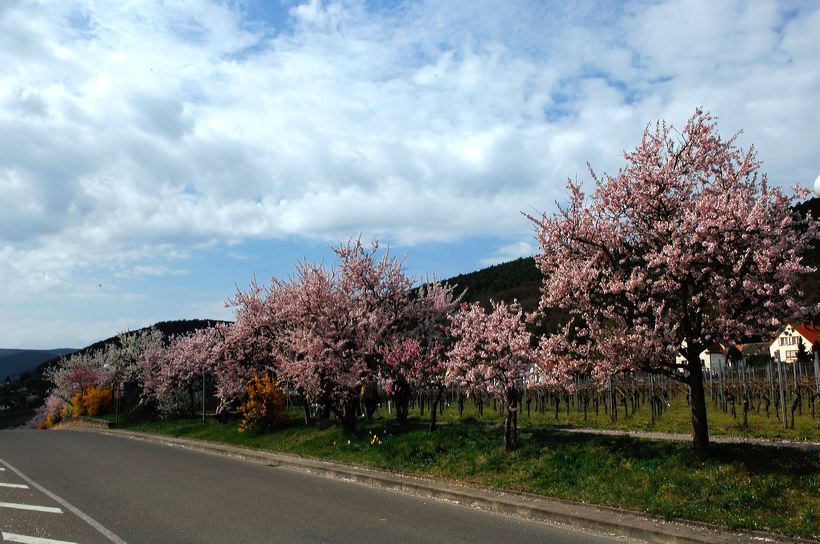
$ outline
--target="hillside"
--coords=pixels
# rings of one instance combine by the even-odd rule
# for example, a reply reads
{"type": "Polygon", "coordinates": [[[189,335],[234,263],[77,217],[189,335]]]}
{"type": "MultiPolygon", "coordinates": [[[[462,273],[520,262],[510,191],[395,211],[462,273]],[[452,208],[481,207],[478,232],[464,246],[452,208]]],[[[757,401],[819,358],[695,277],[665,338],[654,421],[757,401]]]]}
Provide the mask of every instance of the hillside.
{"type": "Polygon", "coordinates": [[[514,299],[518,300],[526,310],[533,310],[537,308],[540,296],[541,274],[536,267],[533,257],[527,257],[491,266],[481,270],[456,276],[443,281],[449,284],[458,286],[457,292],[466,289],[464,300],[468,302],[475,302],[488,303],[490,299],[510,302],[514,299]]]}
{"type": "MultiPolygon", "coordinates": [[[[61,357],[68,353],[88,353],[103,349],[106,345],[119,342],[116,335],[78,350],[0,350],[0,372],[5,368],[4,363],[6,359],[18,357],[25,360],[29,353],[39,353],[39,359],[32,359],[33,363],[28,365],[23,371],[0,375],[0,404],[6,408],[0,410],[0,428],[24,425],[33,415],[35,410],[44,400],[52,386],[43,376],[48,367],[57,363],[61,357]],[[6,375],[12,376],[19,373],[19,381],[5,384],[6,375]]],[[[160,322],[152,326],[161,331],[166,339],[174,336],[183,334],[214,325],[217,321],[196,319],[160,322]]],[[[129,333],[136,333],[152,328],[147,327],[129,333]]]]}
{"type": "Polygon", "coordinates": [[[43,350],[1,349],[0,350],[0,379],[4,379],[7,377],[15,378],[23,373],[34,369],[43,362],[72,353],[77,350],[66,348],[59,349],[43,350]]]}
{"type": "MultiPolygon", "coordinates": [[[[457,286],[456,293],[466,289],[464,302],[478,302],[487,307],[490,300],[510,303],[517,299],[525,311],[537,310],[540,301],[541,273],[537,268],[533,257],[526,257],[503,263],[470,273],[459,275],[443,281],[457,286]]],[[[538,334],[556,331],[559,325],[566,321],[567,315],[562,311],[555,309],[549,309],[543,312],[543,317],[537,330],[538,334]]]]}

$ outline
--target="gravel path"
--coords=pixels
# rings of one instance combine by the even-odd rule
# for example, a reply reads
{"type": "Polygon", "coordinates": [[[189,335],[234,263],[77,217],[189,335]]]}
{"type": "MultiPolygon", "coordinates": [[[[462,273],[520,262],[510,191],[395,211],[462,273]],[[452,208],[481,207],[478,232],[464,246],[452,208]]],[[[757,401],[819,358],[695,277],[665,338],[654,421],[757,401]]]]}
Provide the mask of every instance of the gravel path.
{"type": "MultiPolygon", "coordinates": [[[[820,451],[820,442],[816,442],[746,437],[712,435],[709,440],[715,443],[748,444],[777,447],[787,447],[815,451],[820,451]]],[[[586,434],[593,434],[619,436],[630,436],[638,438],[646,438],[660,440],[683,441],[688,442],[692,440],[692,436],[688,434],[639,431],[632,431],[597,429],[583,428],[568,428],[564,431],[586,434]]]]}

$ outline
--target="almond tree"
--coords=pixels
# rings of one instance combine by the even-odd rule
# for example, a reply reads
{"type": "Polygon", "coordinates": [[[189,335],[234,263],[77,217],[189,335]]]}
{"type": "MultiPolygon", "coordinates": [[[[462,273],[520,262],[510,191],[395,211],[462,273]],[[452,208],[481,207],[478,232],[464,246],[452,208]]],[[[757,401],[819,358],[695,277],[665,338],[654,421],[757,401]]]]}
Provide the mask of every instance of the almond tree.
{"type": "Polygon", "coordinates": [[[282,338],[285,324],[281,309],[280,297],[276,291],[279,283],[274,280],[274,285],[269,288],[260,287],[254,278],[247,293],[238,289],[234,297],[225,304],[235,308],[235,323],[229,327],[223,327],[218,331],[222,337],[219,367],[215,369],[219,394],[225,398],[242,396],[252,375],[276,374],[278,361],[283,347],[282,338]]]}
{"type": "MultiPolygon", "coordinates": [[[[804,307],[796,279],[812,269],[801,264],[801,256],[818,233],[817,222],[794,213],[790,207],[795,199],[768,185],[753,147],[745,152],[736,145],[737,134],[727,140],[720,139],[714,118],[698,109],[680,133],[661,122],[644,132],[640,147],[624,156],[628,165],[616,175],[598,176],[589,168],[596,187],[588,200],[579,183],[568,181],[569,201],[554,214],[530,219],[538,225],[542,253],[536,260],[544,276],[541,306],[565,309],[572,318],[562,332],[544,340],[542,346],[557,370],[590,367],[598,379],[631,368],[665,375],[689,385],[694,450],[699,456],[708,453],[709,440],[700,353],[713,342],[769,333],[781,327],[784,320],[798,318],[813,309],[804,307]]],[[[803,197],[807,192],[798,188],[796,194],[803,197]]]]}
{"type": "Polygon", "coordinates": [[[411,338],[403,339],[395,339],[382,349],[383,362],[379,370],[380,385],[387,395],[395,401],[396,418],[401,425],[407,423],[409,411],[409,402],[414,390],[419,391],[419,385],[414,382],[416,365],[422,366],[425,359],[422,348],[418,340],[411,338]]]}
{"type": "Polygon", "coordinates": [[[333,249],[340,261],[338,269],[330,269],[318,264],[304,262],[297,269],[296,277],[281,288],[284,295],[278,299],[285,306],[286,332],[283,336],[285,357],[280,362],[279,369],[283,377],[302,389],[311,400],[326,407],[338,417],[347,431],[354,430],[362,387],[376,380],[384,346],[391,337],[404,325],[409,307],[409,295],[412,279],[405,275],[402,262],[380,250],[377,242],[366,248],[359,239],[333,249]]]}
{"type": "Polygon", "coordinates": [[[108,374],[104,368],[105,359],[103,349],[90,353],[75,353],[67,357],[61,358],[57,364],[47,369],[44,377],[54,385],[48,396],[56,398],[50,405],[56,406],[60,403],[56,399],[60,399],[65,404],[70,404],[72,398],[77,392],[82,391],[87,387],[101,384],[106,381],[108,374]]]}
{"type": "Polygon", "coordinates": [[[448,354],[446,381],[447,385],[466,383],[469,396],[484,390],[506,406],[504,445],[507,451],[517,446],[517,420],[518,400],[527,375],[533,362],[533,353],[530,346],[531,334],[527,331],[523,311],[517,303],[508,306],[503,302],[491,302],[491,310],[489,314],[477,303],[462,305],[461,310],[454,315],[450,331],[455,343],[448,354]]]}
{"type": "Polygon", "coordinates": [[[400,422],[406,421],[407,411],[411,387],[429,394],[431,399],[429,430],[434,431],[436,427],[437,413],[445,391],[446,363],[446,352],[450,347],[451,339],[449,335],[450,317],[456,309],[463,295],[455,296],[455,287],[439,282],[434,281],[421,285],[408,308],[405,329],[395,339],[384,352],[384,359],[381,369],[388,387],[396,400],[397,418],[400,422]]]}
{"type": "Polygon", "coordinates": [[[144,396],[157,400],[161,408],[166,407],[174,408],[171,400],[183,393],[187,393],[191,416],[194,412],[194,394],[198,387],[202,388],[203,373],[213,372],[217,364],[215,355],[220,346],[221,336],[216,328],[211,327],[197,330],[189,335],[174,337],[166,348],[156,347],[145,351],[142,356],[140,369],[144,396]]]}

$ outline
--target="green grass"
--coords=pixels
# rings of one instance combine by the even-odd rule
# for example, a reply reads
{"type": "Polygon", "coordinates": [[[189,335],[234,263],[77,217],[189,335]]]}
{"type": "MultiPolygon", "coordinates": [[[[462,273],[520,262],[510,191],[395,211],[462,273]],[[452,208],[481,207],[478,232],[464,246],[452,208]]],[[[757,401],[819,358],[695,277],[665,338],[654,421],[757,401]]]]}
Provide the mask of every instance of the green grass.
{"type": "Polygon", "coordinates": [[[344,435],[336,425],[322,423],[307,427],[294,423],[270,433],[249,434],[236,432],[236,424],[222,425],[212,421],[184,420],[129,425],[132,430],[190,437],[417,474],[636,510],[664,517],[710,522],[736,528],[757,529],[805,537],[820,537],[820,454],[794,449],[740,445],[713,445],[713,455],[705,461],[694,458],[689,443],[644,440],[632,438],[569,433],[555,427],[525,423],[520,430],[520,448],[509,453],[502,449],[503,431],[499,425],[478,420],[441,426],[435,433],[428,433],[418,418],[402,428],[391,419],[378,419],[352,435],[344,435]]]}

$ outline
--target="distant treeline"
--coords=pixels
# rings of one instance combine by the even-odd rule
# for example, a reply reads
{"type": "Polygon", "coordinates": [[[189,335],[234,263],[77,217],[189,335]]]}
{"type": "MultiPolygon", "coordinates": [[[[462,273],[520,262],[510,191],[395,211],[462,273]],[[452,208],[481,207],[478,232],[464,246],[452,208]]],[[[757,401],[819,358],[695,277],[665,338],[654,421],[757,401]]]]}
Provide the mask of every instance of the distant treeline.
{"type": "MultiPolygon", "coordinates": [[[[136,334],[151,328],[158,329],[166,340],[175,336],[186,335],[200,329],[209,328],[221,321],[218,320],[189,319],[185,320],[176,320],[159,322],[149,327],[145,327],[138,330],[130,331],[136,334]]],[[[96,352],[103,349],[110,344],[119,345],[119,341],[118,336],[113,336],[106,339],[94,343],[76,352],[79,354],[88,354],[96,352]]],[[[34,372],[40,377],[48,367],[57,363],[59,356],[42,363],[34,372]]]]}
{"type": "Polygon", "coordinates": [[[536,265],[533,257],[526,257],[499,264],[477,271],[456,276],[445,281],[450,284],[458,286],[458,291],[466,289],[465,301],[470,302],[476,301],[486,303],[491,299],[511,302],[515,298],[527,310],[533,310],[537,307],[540,295],[540,288],[542,276],[536,265]]]}

